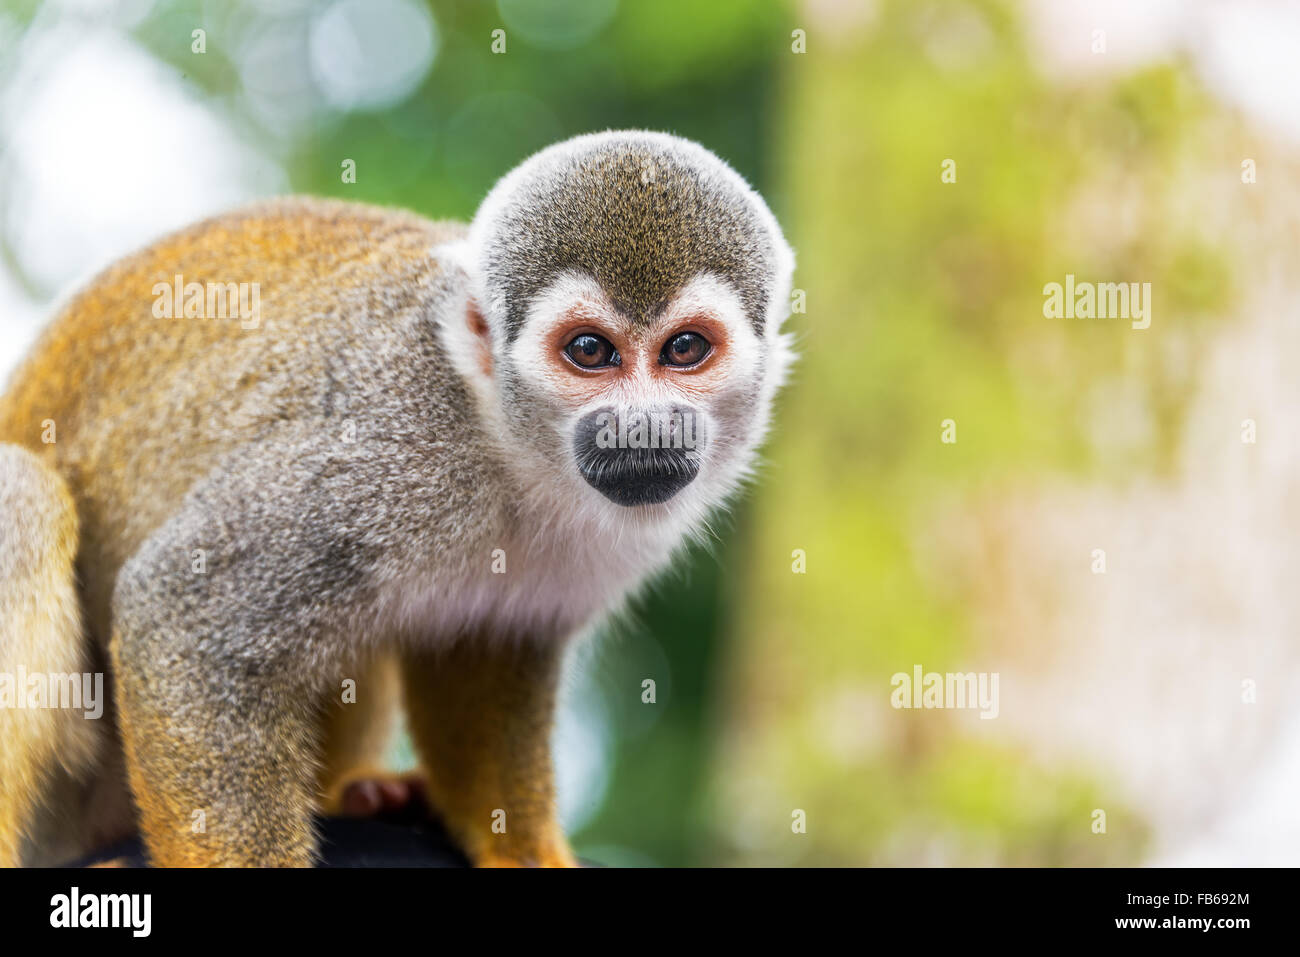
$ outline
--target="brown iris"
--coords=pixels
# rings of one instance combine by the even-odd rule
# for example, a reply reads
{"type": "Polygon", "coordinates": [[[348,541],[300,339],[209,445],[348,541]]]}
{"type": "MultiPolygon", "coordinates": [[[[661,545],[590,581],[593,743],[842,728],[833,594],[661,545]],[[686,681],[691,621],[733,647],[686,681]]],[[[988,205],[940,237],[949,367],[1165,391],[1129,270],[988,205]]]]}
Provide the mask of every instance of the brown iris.
{"type": "Polygon", "coordinates": [[[680,367],[694,366],[704,359],[710,352],[710,343],[702,335],[692,332],[684,332],[674,336],[665,343],[659,359],[661,364],[680,367]]]}
{"type": "Polygon", "coordinates": [[[564,352],[571,361],[583,368],[594,369],[618,365],[621,361],[618,352],[606,338],[590,333],[583,333],[574,337],[564,348],[564,352]]]}

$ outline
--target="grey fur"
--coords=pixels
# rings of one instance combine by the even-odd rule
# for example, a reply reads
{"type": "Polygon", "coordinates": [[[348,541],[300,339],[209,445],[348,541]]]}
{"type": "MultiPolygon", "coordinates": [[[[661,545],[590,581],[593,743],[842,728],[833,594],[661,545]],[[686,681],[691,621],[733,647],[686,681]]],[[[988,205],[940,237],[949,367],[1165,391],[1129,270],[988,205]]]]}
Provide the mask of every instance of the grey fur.
{"type": "Polygon", "coordinates": [[[623,133],[601,137],[587,137],[566,145],[550,162],[531,163],[512,190],[512,199],[502,207],[484,251],[489,297],[507,302],[506,335],[512,341],[525,321],[525,305],[542,288],[564,270],[589,269],[621,310],[635,322],[647,322],[691,277],[707,271],[726,278],[735,286],[756,329],[762,332],[774,289],[778,260],[774,239],[749,193],[742,190],[721,161],[690,144],[653,134],[623,133]]]}

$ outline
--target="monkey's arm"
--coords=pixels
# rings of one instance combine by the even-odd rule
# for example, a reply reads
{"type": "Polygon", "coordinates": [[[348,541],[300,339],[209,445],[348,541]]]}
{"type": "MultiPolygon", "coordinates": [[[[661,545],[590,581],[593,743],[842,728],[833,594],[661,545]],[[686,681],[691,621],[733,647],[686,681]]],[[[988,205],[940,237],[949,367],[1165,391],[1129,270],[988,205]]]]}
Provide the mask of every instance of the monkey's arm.
{"type": "Polygon", "coordinates": [[[408,722],[428,780],[430,798],[451,835],[474,864],[481,866],[576,866],[556,817],[550,749],[550,736],[564,646],[563,639],[532,635],[509,641],[490,635],[469,635],[449,647],[430,652],[408,654],[403,667],[408,722]]]}
{"type": "Polygon", "coordinates": [[[241,450],[191,493],[175,516],[153,534],[123,567],[114,589],[112,650],[129,777],[150,857],[158,865],[308,865],[316,849],[311,821],[316,804],[323,689],[347,669],[359,611],[367,606],[375,550],[384,531],[373,510],[383,505],[371,487],[356,481],[351,460],[367,451],[334,448],[329,435],[295,441],[282,434],[241,450]],[[276,461],[276,468],[251,469],[247,463],[276,461]],[[355,527],[339,519],[341,513],[356,517],[355,527]]]}
{"type": "Polygon", "coordinates": [[[315,847],[311,826],[315,797],[312,759],[315,730],[307,704],[310,690],[248,671],[236,661],[204,655],[199,649],[216,635],[196,629],[179,635],[144,627],[134,620],[114,633],[114,653],[121,689],[119,704],[131,786],[140,814],[140,828],[154,866],[310,866],[315,847]]]}
{"type": "MultiPolygon", "coordinates": [[[[128,563],[117,591],[115,627],[111,647],[118,684],[118,703],[130,784],[140,815],[140,829],[154,866],[308,866],[315,848],[310,819],[315,806],[314,762],[317,730],[311,705],[319,692],[301,678],[293,662],[269,651],[255,656],[233,653],[226,635],[238,631],[233,620],[212,605],[184,608],[173,592],[164,598],[143,579],[159,570],[148,551],[140,564],[128,563]]],[[[280,636],[258,626],[256,633],[269,646],[280,636]]]]}

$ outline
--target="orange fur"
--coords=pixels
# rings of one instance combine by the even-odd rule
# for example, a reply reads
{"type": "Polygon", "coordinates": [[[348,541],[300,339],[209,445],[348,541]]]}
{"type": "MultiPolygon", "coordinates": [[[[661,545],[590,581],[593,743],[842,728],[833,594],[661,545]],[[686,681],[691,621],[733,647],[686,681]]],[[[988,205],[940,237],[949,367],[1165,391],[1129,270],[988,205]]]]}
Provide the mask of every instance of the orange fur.
{"type": "Polygon", "coordinates": [[[430,795],[451,834],[477,866],[575,866],[575,861],[556,818],[549,742],[563,643],[530,641],[510,645],[485,635],[482,641],[465,639],[439,652],[409,655],[403,670],[406,707],[411,730],[428,777],[430,795]],[[494,832],[494,822],[504,822],[504,833],[494,832]]]}

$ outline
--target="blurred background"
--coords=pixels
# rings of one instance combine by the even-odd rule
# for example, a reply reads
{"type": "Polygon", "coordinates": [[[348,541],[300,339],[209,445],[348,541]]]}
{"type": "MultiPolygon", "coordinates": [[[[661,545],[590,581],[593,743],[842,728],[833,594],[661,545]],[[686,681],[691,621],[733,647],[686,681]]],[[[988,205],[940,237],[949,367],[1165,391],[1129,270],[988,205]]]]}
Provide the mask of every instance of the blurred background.
{"type": "Polygon", "coordinates": [[[703,142],[764,193],[796,249],[806,310],[791,317],[802,357],[780,406],[759,481],[721,525],[717,542],[688,556],[576,658],[557,744],[563,812],[580,855],[609,864],[1020,864],[1027,865],[1300,863],[1300,438],[1300,77],[1300,5],[1277,2],[1011,2],[1007,0],[463,0],[123,0],[0,0],[0,372],[6,375],[60,299],[113,259],[195,219],[257,197],[297,191],[407,207],[432,217],[468,219],[493,180],[535,150],[569,135],[612,127],[662,128],[703,142]],[[1121,320],[1045,319],[1043,286],[1078,279],[1152,284],[1150,329],[1121,320]],[[891,708],[892,674],[924,671],[997,673],[1000,713],[891,708]]]}

